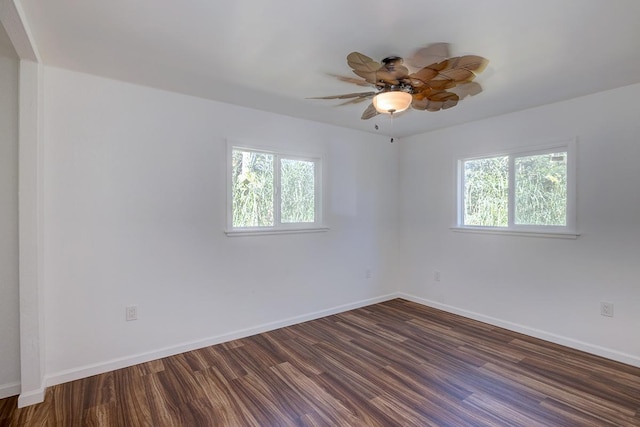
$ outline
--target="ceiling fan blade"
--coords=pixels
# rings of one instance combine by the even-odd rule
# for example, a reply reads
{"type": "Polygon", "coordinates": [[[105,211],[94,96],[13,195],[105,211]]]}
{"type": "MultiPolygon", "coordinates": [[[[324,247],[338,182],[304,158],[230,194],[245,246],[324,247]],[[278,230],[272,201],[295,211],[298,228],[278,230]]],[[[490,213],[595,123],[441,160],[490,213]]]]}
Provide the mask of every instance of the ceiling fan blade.
{"type": "Polygon", "coordinates": [[[425,67],[418,71],[419,72],[414,73],[409,76],[410,82],[413,87],[417,89],[427,86],[427,83],[438,75],[438,71],[428,67],[425,67]]]}
{"type": "Polygon", "coordinates": [[[445,91],[436,91],[438,92],[433,92],[427,96],[428,99],[432,101],[439,102],[455,101],[456,104],[460,97],[456,94],[451,92],[445,91]]]}
{"type": "Polygon", "coordinates": [[[449,43],[433,43],[426,46],[415,51],[413,55],[406,60],[407,64],[414,68],[422,68],[434,63],[437,63],[442,61],[450,56],[449,43]]]}
{"type": "Polygon", "coordinates": [[[453,86],[447,86],[449,78],[445,78],[433,85],[430,83],[439,76],[442,71],[449,68],[450,64],[449,60],[445,60],[438,63],[431,64],[408,76],[410,83],[417,90],[430,86],[439,90],[443,90],[453,86]]]}
{"type": "Polygon", "coordinates": [[[454,93],[445,91],[434,91],[421,94],[425,96],[415,95],[412,104],[412,108],[419,110],[426,110],[432,112],[439,111],[443,109],[451,108],[457,105],[460,99],[458,95],[454,93]]]}
{"type": "Polygon", "coordinates": [[[488,61],[481,57],[473,55],[467,55],[467,56],[451,58],[447,60],[436,63],[423,68],[417,72],[410,75],[411,83],[416,90],[428,86],[436,90],[444,90],[453,88],[457,85],[471,82],[479,72],[485,69],[488,61]]]}
{"type": "Polygon", "coordinates": [[[478,74],[485,69],[489,61],[482,57],[475,55],[468,55],[464,56],[451,58],[423,67],[441,72],[451,69],[464,69],[478,74]]]}
{"type": "Polygon", "coordinates": [[[480,84],[476,82],[467,82],[469,83],[464,83],[457,86],[451,89],[451,92],[456,93],[460,99],[464,99],[468,96],[474,96],[482,92],[482,88],[480,84]]]}
{"type": "Polygon", "coordinates": [[[438,73],[438,75],[432,80],[447,80],[455,82],[457,84],[469,82],[473,80],[476,76],[473,72],[463,68],[449,68],[451,69],[444,70],[438,73]]]}
{"type": "Polygon", "coordinates": [[[417,101],[412,104],[413,109],[432,112],[436,112],[445,109],[450,108],[456,105],[457,101],[453,104],[442,101],[433,101],[426,99],[421,101],[417,101]]]}
{"type": "Polygon", "coordinates": [[[376,92],[360,92],[356,93],[352,93],[337,95],[318,97],[311,97],[306,99],[340,99],[361,98],[359,97],[366,98],[372,96],[376,94],[376,92]]]}
{"type": "Polygon", "coordinates": [[[427,86],[436,91],[441,91],[453,88],[457,85],[456,81],[446,77],[439,74],[437,77],[427,82],[427,86]]]}
{"type": "Polygon", "coordinates": [[[457,105],[459,101],[459,99],[455,98],[457,99],[449,99],[443,102],[442,110],[443,109],[447,109],[453,107],[457,105]]]}
{"type": "Polygon", "coordinates": [[[370,104],[367,108],[363,113],[361,117],[362,120],[366,120],[371,118],[374,117],[379,114],[377,110],[375,108],[373,104],[370,104]]]}
{"type": "Polygon", "coordinates": [[[347,62],[355,74],[363,78],[368,82],[372,84],[376,84],[376,71],[381,68],[381,64],[375,61],[371,58],[358,52],[352,52],[347,57],[347,62]]]}
{"type": "Polygon", "coordinates": [[[337,105],[339,106],[343,106],[347,105],[358,104],[371,99],[373,95],[369,96],[366,96],[355,98],[350,99],[337,105]]]}
{"type": "Polygon", "coordinates": [[[467,55],[459,57],[451,58],[449,60],[451,68],[460,69],[464,69],[472,72],[476,75],[480,73],[485,69],[488,64],[488,60],[482,57],[475,55],[467,55]]]}
{"type": "Polygon", "coordinates": [[[423,111],[427,110],[428,111],[440,111],[442,102],[441,104],[440,102],[438,106],[433,106],[436,104],[435,103],[426,98],[419,100],[414,100],[411,105],[412,108],[416,110],[423,111]]]}
{"type": "MultiPolygon", "coordinates": [[[[473,55],[451,58],[438,64],[437,67],[440,67],[446,63],[446,65],[443,69],[439,70],[437,75],[426,83],[431,87],[438,90],[443,90],[455,87],[456,85],[469,83],[475,79],[476,75],[486,68],[488,60],[479,56],[473,55]]],[[[433,66],[427,66],[428,69],[433,66]]]]}
{"type": "Polygon", "coordinates": [[[370,86],[372,85],[368,81],[351,77],[333,74],[329,73],[328,75],[336,78],[341,81],[358,85],[359,86],[370,86]]]}
{"type": "Polygon", "coordinates": [[[435,63],[426,66],[425,68],[431,69],[439,72],[446,69],[451,68],[451,60],[449,59],[445,59],[445,60],[435,63]]]}
{"type": "Polygon", "coordinates": [[[367,72],[375,72],[381,67],[380,63],[365,55],[358,52],[353,52],[347,55],[347,60],[348,64],[352,69],[367,72]]]}
{"type": "Polygon", "coordinates": [[[375,85],[377,82],[377,75],[376,77],[377,72],[367,72],[363,71],[353,70],[353,72],[357,75],[361,77],[370,84],[375,85]]]}

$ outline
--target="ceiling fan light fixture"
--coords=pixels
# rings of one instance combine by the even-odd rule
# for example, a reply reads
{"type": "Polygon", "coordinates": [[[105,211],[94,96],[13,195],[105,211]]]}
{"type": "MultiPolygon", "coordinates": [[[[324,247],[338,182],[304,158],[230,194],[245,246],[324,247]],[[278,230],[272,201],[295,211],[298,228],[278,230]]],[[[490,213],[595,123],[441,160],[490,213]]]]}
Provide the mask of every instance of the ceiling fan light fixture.
{"type": "Polygon", "coordinates": [[[412,96],[410,93],[403,91],[396,90],[392,91],[379,92],[373,99],[373,104],[375,108],[379,113],[392,114],[398,113],[408,109],[412,102],[412,96]]]}

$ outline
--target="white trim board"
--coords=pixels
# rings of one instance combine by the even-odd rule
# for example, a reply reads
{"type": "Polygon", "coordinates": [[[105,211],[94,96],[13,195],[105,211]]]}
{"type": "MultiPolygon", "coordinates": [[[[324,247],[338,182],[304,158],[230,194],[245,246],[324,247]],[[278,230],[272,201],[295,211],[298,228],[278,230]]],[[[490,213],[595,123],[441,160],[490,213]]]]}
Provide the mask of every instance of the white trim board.
{"type": "Polygon", "coordinates": [[[37,389],[28,391],[29,392],[24,392],[19,395],[18,402],[18,408],[21,408],[43,402],[45,397],[46,387],[42,387],[37,389]]]}
{"type": "Polygon", "coordinates": [[[489,324],[533,337],[602,357],[640,368],[640,357],[566,337],[496,318],[430,300],[400,292],[398,297],[420,304],[489,324]]]}
{"type": "Polygon", "coordinates": [[[21,386],[20,382],[14,382],[10,383],[2,384],[0,386],[0,399],[2,399],[14,396],[19,395],[21,390],[21,386]]]}
{"type": "Polygon", "coordinates": [[[394,299],[400,296],[396,293],[385,295],[338,306],[327,309],[263,324],[253,327],[235,331],[201,340],[193,341],[130,356],[123,357],[46,375],[44,383],[47,387],[107,372],[182,353],[254,335],[328,316],[394,299]]]}

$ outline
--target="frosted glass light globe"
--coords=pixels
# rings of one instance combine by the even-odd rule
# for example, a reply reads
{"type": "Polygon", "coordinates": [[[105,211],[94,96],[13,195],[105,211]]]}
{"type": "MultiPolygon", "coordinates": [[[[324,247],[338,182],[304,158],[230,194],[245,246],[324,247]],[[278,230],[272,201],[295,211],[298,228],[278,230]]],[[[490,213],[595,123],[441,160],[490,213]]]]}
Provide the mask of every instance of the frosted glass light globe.
{"type": "Polygon", "coordinates": [[[412,95],[406,92],[400,91],[390,91],[377,94],[373,99],[373,104],[376,110],[380,113],[392,114],[404,111],[411,105],[412,99],[412,95]]]}

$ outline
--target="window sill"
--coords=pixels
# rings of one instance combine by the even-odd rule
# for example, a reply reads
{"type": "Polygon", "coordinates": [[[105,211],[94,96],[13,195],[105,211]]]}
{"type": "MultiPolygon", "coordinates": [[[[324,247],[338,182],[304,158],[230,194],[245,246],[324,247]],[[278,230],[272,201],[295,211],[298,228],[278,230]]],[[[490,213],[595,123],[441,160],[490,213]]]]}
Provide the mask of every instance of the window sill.
{"type": "Polygon", "coordinates": [[[233,230],[225,230],[225,234],[229,237],[252,236],[272,235],[287,234],[297,234],[326,232],[330,229],[327,227],[311,227],[309,228],[302,228],[280,229],[255,229],[233,230]]]}
{"type": "Polygon", "coordinates": [[[573,232],[537,231],[519,230],[507,229],[491,228],[469,227],[461,227],[451,227],[450,230],[457,232],[461,232],[481,234],[490,234],[532,237],[558,238],[559,239],[577,239],[581,234],[573,232]]]}

